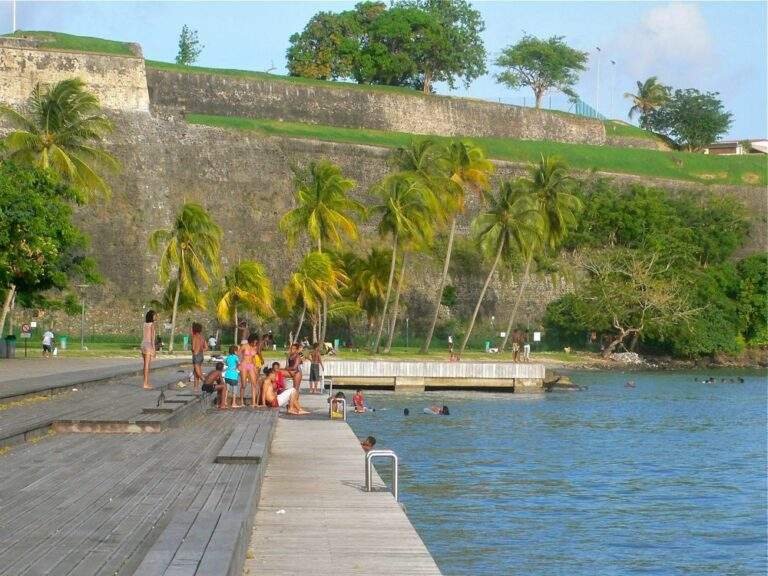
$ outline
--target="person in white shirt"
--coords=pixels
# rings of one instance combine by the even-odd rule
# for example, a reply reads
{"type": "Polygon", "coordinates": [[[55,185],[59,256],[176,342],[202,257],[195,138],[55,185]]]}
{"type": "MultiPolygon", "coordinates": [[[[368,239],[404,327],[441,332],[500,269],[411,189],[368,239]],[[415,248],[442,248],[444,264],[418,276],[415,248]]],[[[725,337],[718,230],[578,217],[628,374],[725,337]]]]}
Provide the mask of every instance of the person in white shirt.
{"type": "Polygon", "coordinates": [[[52,357],[54,336],[53,332],[48,328],[43,335],[42,341],[43,355],[45,357],[52,357]]]}

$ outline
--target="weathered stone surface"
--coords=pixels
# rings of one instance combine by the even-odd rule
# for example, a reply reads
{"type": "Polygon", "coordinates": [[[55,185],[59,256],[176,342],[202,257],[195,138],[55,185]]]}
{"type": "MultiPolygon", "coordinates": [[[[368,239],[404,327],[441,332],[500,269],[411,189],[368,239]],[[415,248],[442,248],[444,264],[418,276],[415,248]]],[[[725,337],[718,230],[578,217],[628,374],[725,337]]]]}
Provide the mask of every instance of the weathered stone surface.
{"type": "Polygon", "coordinates": [[[138,56],[127,56],[92,54],[37,49],[29,40],[10,38],[0,38],[0,102],[13,105],[21,104],[26,101],[36,83],[53,83],[73,77],[81,77],[93,92],[98,95],[103,106],[112,109],[141,111],[148,112],[149,102],[144,62],[139,50],[138,56]]]}

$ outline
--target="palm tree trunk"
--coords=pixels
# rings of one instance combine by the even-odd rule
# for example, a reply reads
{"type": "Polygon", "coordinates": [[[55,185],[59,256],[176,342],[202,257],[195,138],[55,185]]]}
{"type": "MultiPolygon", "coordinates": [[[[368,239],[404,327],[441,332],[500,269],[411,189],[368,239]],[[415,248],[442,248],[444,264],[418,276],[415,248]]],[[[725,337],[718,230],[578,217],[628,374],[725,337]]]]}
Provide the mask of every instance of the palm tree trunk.
{"type": "Polygon", "coordinates": [[[530,267],[532,260],[532,254],[530,254],[527,260],[526,265],[515,302],[512,310],[505,334],[505,336],[500,348],[500,353],[504,352],[507,343],[514,323],[524,290],[528,281],[530,272],[530,267]]]}
{"type": "Polygon", "coordinates": [[[391,293],[396,263],[396,254],[398,237],[396,233],[394,236],[393,245],[392,258],[385,301],[381,317],[380,324],[375,343],[374,349],[375,353],[379,353],[380,349],[380,343],[385,323],[388,305],[391,293]]]}
{"type": "Polygon", "coordinates": [[[404,251],[402,260],[400,277],[399,278],[396,293],[392,311],[392,318],[388,337],[388,341],[384,351],[389,354],[391,347],[398,317],[399,303],[405,272],[407,256],[407,251],[404,251]]]}
{"type": "Polygon", "coordinates": [[[419,352],[425,354],[428,352],[437,322],[443,293],[447,279],[455,234],[456,224],[455,216],[452,222],[444,265],[436,299],[434,316],[427,336],[419,352]]]}
{"type": "Polygon", "coordinates": [[[504,244],[504,240],[502,237],[495,259],[487,277],[475,307],[471,321],[462,343],[459,354],[463,354],[464,350],[469,339],[472,331],[483,300],[488,287],[491,281],[500,260],[504,244]]]}
{"type": "Polygon", "coordinates": [[[318,342],[317,333],[318,335],[318,325],[320,318],[321,314],[319,313],[316,315],[312,315],[312,322],[311,320],[312,328],[312,343],[314,344],[318,342]]]}
{"type": "MultiPolygon", "coordinates": [[[[300,333],[303,326],[304,321],[306,312],[306,304],[304,304],[302,309],[297,330],[295,334],[295,341],[299,341],[300,337],[300,333]]],[[[293,342],[289,343],[293,345],[293,342]]]]}
{"type": "Polygon", "coordinates": [[[13,299],[15,293],[16,287],[12,282],[8,287],[2,310],[2,314],[0,317],[0,337],[2,337],[6,318],[10,309],[10,305],[13,299]]]}
{"type": "Polygon", "coordinates": [[[237,306],[235,306],[234,313],[234,327],[233,342],[235,346],[238,346],[238,340],[239,322],[237,306]]]}
{"type": "Polygon", "coordinates": [[[174,299],[173,307],[172,312],[171,329],[169,346],[168,351],[172,353],[174,348],[174,341],[177,313],[178,303],[180,295],[180,273],[177,277],[177,284],[174,299]]]}
{"type": "Polygon", "coordinates": [[[328,303],[327,298],[324,298],[322,303],[323,309],[323,317],[321,325],[320,336],[320,340],[321,346],[324,345],[327,333],[328,309],[328,303]]]}

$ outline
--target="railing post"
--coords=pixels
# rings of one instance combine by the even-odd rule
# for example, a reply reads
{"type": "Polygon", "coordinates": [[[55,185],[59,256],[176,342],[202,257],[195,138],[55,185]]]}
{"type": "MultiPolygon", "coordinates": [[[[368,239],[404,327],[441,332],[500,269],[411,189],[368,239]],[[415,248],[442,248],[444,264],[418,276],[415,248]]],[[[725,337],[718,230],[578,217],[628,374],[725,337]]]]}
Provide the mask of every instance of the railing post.
{"type": "Polygon", "coordinates": [[[399,460],[394,451],[386,449],[381,449],[377,450],[371,450],[366,453],[365,462],[365,475],[366,491],[372,491],[372,462],[375,457],[383,457],[392,459],[393,463],[393,471],[392,490],[395,501],[398,501],[399,495],[399,460]]]}

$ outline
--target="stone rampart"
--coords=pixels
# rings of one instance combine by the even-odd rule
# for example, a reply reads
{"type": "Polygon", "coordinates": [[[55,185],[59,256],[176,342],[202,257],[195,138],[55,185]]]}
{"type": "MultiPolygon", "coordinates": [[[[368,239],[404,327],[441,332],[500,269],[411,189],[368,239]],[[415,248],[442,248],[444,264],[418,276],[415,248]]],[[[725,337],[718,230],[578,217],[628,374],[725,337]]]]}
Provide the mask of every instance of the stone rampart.
{"type": "Polygon", "coordinates": [[[123,56],[63,51],[39,48],[40,42],[24,39],[0,38],[0,102],[16,106],[26,101],[36,83],[53,83],[73,77],[81,77],[98,97],[105,108],[120,110],[149,112],[149,104],[144,61],[137,46],[135,56],[123,56]]]}
{"type": "Polygon", "coordinates": [[[353,86],[306,84],[264,78],[201,73],[180,73],[147,67],[147,80],[152,108],[158,112],[195,113],[250,117],[348,127],[447,136],[491,137],[558,141],[599,145],[605,143],[605,129],[602,121],[566,114],[477,100],[373,89],[365,90],[353,86]]]}

